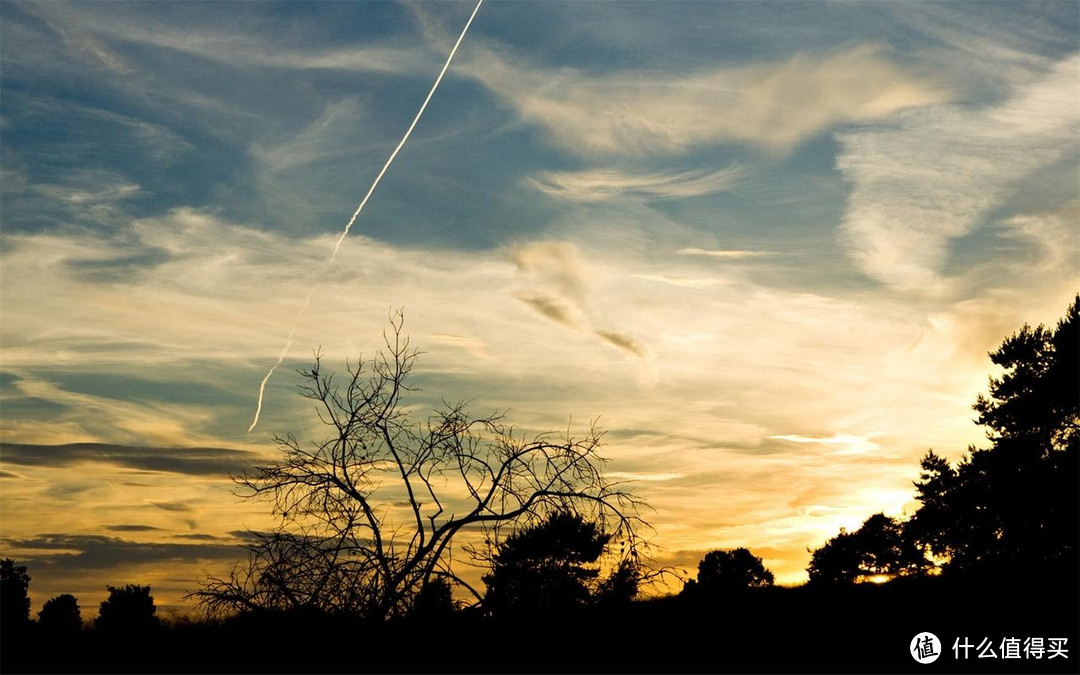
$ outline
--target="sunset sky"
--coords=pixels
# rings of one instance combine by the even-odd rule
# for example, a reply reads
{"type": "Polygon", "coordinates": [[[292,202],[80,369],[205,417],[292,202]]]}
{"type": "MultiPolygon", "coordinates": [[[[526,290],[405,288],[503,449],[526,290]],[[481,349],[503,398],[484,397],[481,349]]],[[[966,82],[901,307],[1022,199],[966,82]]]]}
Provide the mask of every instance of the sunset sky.
{"type": "Polygon", "coordinates": [[[919,459],[929,447],[951,459],[986,439],[970,407],[993,371],[986,353],[1025,323],[1056,323],[1080,287],[1080,6],[1077,2],[485,2],[425,114],[330,263],[337,238],[419,108],[474,5],[470,2],[0,2],[0,441],[0,555],[28,565],[34,610],[56,593],[74,592],[92,618],[108,584],[150,583],[159,604],[175,606],[205,570],[223,571],[240,558],[244,531],[270,528],[268,506],[235,498],[227,476],[274,454],[274,434],[322,435],[310,405],[296,394],[297,374],[318,347],[333,370],[378,348],[390,309],[403,308],[406,332],[424,353],[415,374],[417,411],[465,398],[479,415],[498,407],[522,430],[605,428],[609,478],[636,481],[635,491],[651,505],[657,561],[693,569],[707,550],[748,546],[785,584],[804,582],[809,549],[876,512],[911,514],[919,459]],[[249,434],[260,383],[293,333],[293,346],[267,386],[261,421],[249,434]]]}

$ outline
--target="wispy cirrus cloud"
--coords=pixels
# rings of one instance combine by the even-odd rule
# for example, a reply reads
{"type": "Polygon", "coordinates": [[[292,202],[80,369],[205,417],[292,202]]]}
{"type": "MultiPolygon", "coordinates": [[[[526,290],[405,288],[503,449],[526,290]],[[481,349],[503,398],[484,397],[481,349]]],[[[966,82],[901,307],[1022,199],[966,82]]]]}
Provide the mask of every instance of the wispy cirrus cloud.
{"type": "Polygon", "coordinates": [[[423,49],[407,49],[402,45],[375,45],[360,47],[325,46],[308,48],[256,31],[241,31],[221,22],[222,16],[211,13],[205,16],[188,10],[192,15],[188,22],[160,21],[148,22],[121,7],[88,8],[76,3],[38,3],[26,6],[27,11],[43,20],[61,38],[74,57],[88,57],[123,76],[138,69],[137,61],[125,57],[117,45],[130,44],[169,50],[235,66],[241,66],[298,70],[318,69],[389,73],[399,73],[420,69],[426,66],[423,49]]]}
{"type": "Polygon", "coordinates": [[[707,170],[670,172],[633,173],[615,169],[595,169],[567,172],[542,172],[528,179],[528,183],[545,194],[570,201],[585,202],[600,202],[618,198],[636,197],[646,199],[676,199],[706,195],[729,190],[738,183],[744,171],[736,166],[716,171],[707,170]]]}
{"type": "Polygon", "coordinates": [[[259,460],[259,455],[250,451],[222,448],[139,447],[93,443],[77,443],[57,445],[45,445],[1,442],[0,453],[6,463],[29,466],[64,467],[88,462],[109,464],[141,470],[176,473],[197,476],[214,476],[225,478],[251,468],[259,460]]]}
{"type": "Polygon", "coordinates": [[[514,247],[513,256],[529,287],[515,293],[515,297],[545,317],[568,328],[593,335],[605,344],[612,346],[624,353],[647,362],[654,358],[653,352],[644,341],[624,331],[596,327],[587,302],[588,276],[586,263],[575,243],[562,241],[539,241],[514,247]]]}
{"type": "Polygon", "coordinates": [[[950,243],[980,227],[994,207],[1000,206],[1019,180],[1060,160],[1076,157],[1080,118],[1076,102],[1080,89],[1080,57],[1076,56],[1060,61],[1041,76],[1016,88],[1006,102],[983,108],[940,106],[902,113],[897,123],[883,127],[843,133],[838,137],[843,147],[836,166],[853,185],[842,226],[843,239],[853,260],[865,274],[893,287],[908,289],[934,289],[950,253],[950,243]]]}
{"type": "Polygon", "coordinates": [[[149,499],[144,502],[155,508],[170,512],[179,513],[190,513],[198,511],[198,507],[191,503],[184,501],[171,501],[153,500],[149,499]]]}
{"type": "Polygon", "coordinates": [[[895,64],[880,45],[866,44],[825,53],[802,53],[772,64],[722,68],[681,77],[642,72],[597,75],[567,68],[554,72],[526,64],[503,52],[473,46],[471,58],[463,59],[461,70],[481,82],[529,122],[543,127],[555,143],[577,154],[632,155],[681,152],[698,145],[725,142],[744,143],[777,152],[787,152],[802,141],[839,123],[877,121],[906,108],[946,102],[952,97],[947,88],[926,75],[895,64]]]}
{"type": "Polygon", "coordinates": [[[135,565],[150,563],[158,564],[215,560],[235,560],[242,556],[241,542],[227,544],[219,543],[192,543],[138,542],[116,537],[100,535],[65,534],[44,534],[29,538],[4,538],[4,548],[24,551],[19,560],[35,567],[68,572],[108,569],[122,564],[135,565]]]}
{"type": "Polygon", "coordinates": [[[680,255],[705,257],[725,261],[741,260],[774,255],[774,253],[767,251],[733,250],[691,248],[687,248],[679,249],[676,253],[680,255]]]}
{"type": "Polygon", "coordinates": [[[633,274],[634,278],[678,287],[689,288],[705,288],[725,283],[728,281],[722,278],[700,277],[695,277],[678,274],[662,274],[633,274]]]}
{"type": "Polygon", "coordinates": [[[584,299],[587,283],[586,263],[579,249],[575,244],[565,241],[535,241],[513,247],[512,256],[519,270],[528,278],[530,285],[547,288],[580,304],[584,299]]]}
{"type": "MultiPolygon", "coordinates": [[[[58,445],[90,439],[159,443],[163,445],[188,445],[208,440],[200,429],[212,415],[205,406],[159,401],[122,400],[115,397],[82,391],[72,391],[57,383],[22,370],[17,370],[17,380],[4,393],[5,406],[18,401],[30,401],[46,406],[35,414],[27,414],[5,422],[3,429],[4,444],[26,441],[50,441],[58,445]]],[[[130,360],[131,354],[145,346],[134,342],[125,346],[113,344],[102,351],[113,352],[118,361],[130,360]]],[[[14,361],[24,358],[32,358],[35,348],[17,344],[18,340],[10,340],[16,343],[10,350],[14,361]]],[[[81,453],[88,460],[93,454],[87,447],[80,450],[73,447],[58,453],[57,458],[69,458],[81,453]]],[[[70,344],[75,352],[80,351],[79,343],[88,336],[75,335],[70,344]]],[[[15,450],[13,456],[22,458],[29,464],[34,454],[15,450]]]]}
{"type": "Polygon", "coordinates": [[[94,37],[92,33],[82,28],[78,19],[69,16],[64,12],[65,6],[59,3],[27,3],[21,6],[22,10],[41,19],[48,28],[61,38],[65,46],[74,56],[85,58],[121,75],[125,75],[133,71],[124,59],[100,40],[94,37]]]}
{"type": "MultiPolygon", "coordinates": [[[[328,364],[337,365],[376,343],[388,305],[406,304],[409,331],[425,350],[417,376],[435,373],[442,378],[430,395],[459,395],[514,409],[515,422],[542,429],[565,423],[565,414],[602,415],[604,428],[649,430],[612,441],[613,470],[642,475],[683,474],[681,478],[641,481],[643,493],[662,514],[664,545],[685,548],[706,541],[719,545],[768,544],[789,551],[777,573],[797,580],[808,546],[866,515],[866,504],[894,504],[910,486],[910,473],[927,445],[960,451],[981,434],[970,424],[970,402],[985,381],[985,352],[1000,336],[999,331],[976,331],[990,315],[1011,325],[1021,318],[1014,303],[987,304],[966,329],[950,306],[927,325],[924,309],[888,297],[870,302],[764,288],[741,281],[723,286],[663,283],[639,277],[660,269],[674,280],[690,280],[710,258],[621,249],[617,238],[606,248],[560,240],[541,240],[494,252],[472,253],[397,248],[359,237],[343,244],[340,274],[324,280],[300,344],[325,346],[328,364]],[[850,446],[768,438],[779,435],[828,438],[819,429],[841,429],[855,438],[887,433],[889,452],[901,457],[883,470],[881,453],[829,454],[850,446]],[[421,340],[428,333],[452,335],[492,358],[462,358],[462,348],[421,340]],[[640,370],[627,362],[654,370],[662,386],[634,386],[640,370]],[[542,306],[553,311],[537,321],[542,306]]],[[[193,367],[215,387],[232,382],[228,404],[175,409],[149,400],[70,392],[44,372],[5,384],[5,393],[59,402],[70,409],[57,417],[73,436],[159,434],[149,423],[174,420],[174,433],[204,431],[205,416],[220,416],[216,431],[230,440],[206,448],[240,446],[251,388],[274,353],[311,279],[296,269],[322,262],[332,237],[298,239],[256,231],[193,210],[180,210],[163,217],[133,221],[121,239],[107,233],[17,235],[4,248],[4,303],[21,309],[4,322],[5,366],[19,374],[47,362],[53,370],[86,367],[90,356],[99,368],[158,376],[163,391],[193,367]],[[107,280],[83,274],[77,261],[132,255],[147,248],[164,255],[107,280]],[[67,317],[62,332],[51,321],[58,313],[67,317]]],[[[193,467],[167,465],[185,457],[178,451],[147,457],[137,451],[111,461],[89,461],[88,469],[115,477],[116,469],[161,472],[136,476],[149,486],[112,491],[97,477],[90,482],[98,521],[226,532],[232,496],[203,494],[201,486],[177,495],[176,475],[193,467]]],[[[294,404],[293,381],[284,378],[272,396],[268,430],[323,434],[306,405],[294,404]]],[[[18,471],[51,477],[74,472],[38,464],[18,471]]],[[[62,531],[54,520],[25,526],[25,533],[62,531]]],[[[31,499],[43,499],[27,481],[11,481],[31,499]]],[[[722,280],[729,266],[706,265],[722,280]]]]}
{"type": "Polygon", "coordinates": [[[515,297],[546,318],[569,328],[580,329],[584,327],[586,321],[579,307],[558,296],[539,290],[528,290],[516,292],[515,297]]]}
{"type": "Polygon", "coordinates": [[[594,334],[615,347],[644,360],[648,360],[653,357],[653,353],[646,343],[630,334],[619,331],[603,329],[597,329],[594,334]]]}
{"type": "Polygon", "coordinates": [[[836,449],[830,450],[830,454],[843,455],[849,455],[870,453],[880,450],[881,446],[872,440],[877,434],[862,435],[844,434],[836,434],[828,436],[814,436],[794,434],[769,436],[769,438],[793,443],[818,445],[836,449]]]}

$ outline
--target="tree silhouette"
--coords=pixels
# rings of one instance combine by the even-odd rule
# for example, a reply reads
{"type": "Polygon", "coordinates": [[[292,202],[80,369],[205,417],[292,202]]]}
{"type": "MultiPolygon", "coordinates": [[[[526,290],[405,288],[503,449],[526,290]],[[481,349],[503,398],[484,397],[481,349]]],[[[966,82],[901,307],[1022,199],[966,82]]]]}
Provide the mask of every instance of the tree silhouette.
{"type": "Polygon", "coordinates": [[[599,581],[600,567],[598,563],[610,539],[595,523],[584,520],[580,515],[567,512],[554,512],[542,521],[513,533],[502,542],[490,558],[491,571],[482,578],[488,589],[484,597],[484,607],[494,614],[566,611],[595,601],[610,602],[632,598],[637,590],[637,579],[632,563],[624,559],[607,579],[599,581]]]}
{"type": "Polygon", "coordinates": [[[308,608],[380,619],[406,613],[417,591],[439,575],[480,598],[480,594],[457,574],[451,561],[455,538],[463,529],[497,534],[500,525],[536,523],[554,511],[579,513],[607,527],[631,554],[642,544],[637,530],[646,525],[637,514],[641,501],[602,475],[601,433],[592,427],[582,438],[545,434],[529,437],[516,433],[498,413],[485,417],[470,417],[465,403],[446,404],[425,420],[415,420],[405,398],[413,390],[408,379],[419,355],[402,333],[402,313],[396,312],[384,337],[385,349],[352,367],[342,387],[322,370],[318,353],[312,368],[302,372],[301,395],[315,402],[320,419],[331,431],[324,441],[303,445],[292,436],[275,438],[283,459],[236,478],[246,498],[268,498],[280,522],[277,532],[257,534],[245,565],[237,565],[227,578],[211,578],[193,595],[211,615],[247,610],[308,608]]]}
{"type": "Polygon", "coordinates": [[[1022,569],[1029,573],[1039,569],[1075,572],[1080,529],[1080,499],[1076,481],[1080,471],[1080,330],[1080,296],[1076,298],[1054,330],[1026,325],[989,354],[993,362],[1004,369],[1002,376],[989,378],[989,396],[980,395],[974,405],[978,423],[987,427],[991,448],[973,449],[954,466],[930,450],[922,459],[920,480],[915,484],[921,505],[907,526],[912,536],[933,553],[947,559],[945,570],[950,573],[969,574],[997,573],[1022,569]]]}
{"type": "Polygon", "coordinates": [[[634,558],[625,558],[620,560],[612,572],[600,582],[594,594],[594,601],[599,605],[607,607],[625,605],[637,597],[643,585],[654,581],[670,572],[666,569],[647,572],[639,561],[634,558]]]}
{"type": "Polygon", "coordinates": [[[80,608],[76,597],[70,594],[62,594],[45,601],[42,610],[38,611],[39,623],[43,629],[59,632],[68,632],[77,630],[82,627],[82,620],[80,608]]]}
{"type": "Polygon", "coordinates": [[[989,398],[980,394],[973,407],[979,414],[978,423],[989,428],[988,434],[995,446],[1005,441],[1021,441],[1029,446],[1028,453],[1046,457],[1049,453],[1065,451],[1080,444],[1080,312],[1079,294],[1053,331],[1041,325],[1033,329],[1027,324],[1017,333],[1005,340],[997,350],[989,354],[992,362],[1006,370],[1000,378],[989,378],[989,398]]]}
{"type": "Polygon", "coordinates": [[[156,608],[151,592],[150,586],[142,586],[129,584],[122,587],[107,586],[110,595],[100,605],[99,616],[95,625],[102,630],[136,632],[159,627],[159,619],[155,616],[156,608]]]}
{"type": "Polygon", "coordinates": [[[740,592],[750,588],[770,586],[774,584],[774,576],[764,565],[762,560],[754,555],[745,547],[731,550],[714,550],[707,553],[699,563],[696,583],[690,588],[697,592],[709,595],[740,592]]]}
{"type": "Polygon", "coordinates": [[[30,619],[30,599],[28,595],[29,583],[31,579],[25,566],[16,566],[13,559],[8,558],[0,561],[0,623],[6,628],[16,628],[26,625],[30,619]]]}
{"type": "Polygon", "coordinates": [[[880,513],[871,516],[854,533],[844,530],[813,552],[808,571],[811,583],[853,583],[872,577],[885,576],[890,577],[922,574],[931,565],[922,552],[905,533],[903,523],[880,513]]]}
{"type": "Polygon", "coordinates": [[[413,598],[411,607],[408,614],[410,618],[426,620],[445,618],[453,613],[457,608],[457,603],[454,598],[453,585],[443,576],[434,576],[421,586],[413,598]]]}

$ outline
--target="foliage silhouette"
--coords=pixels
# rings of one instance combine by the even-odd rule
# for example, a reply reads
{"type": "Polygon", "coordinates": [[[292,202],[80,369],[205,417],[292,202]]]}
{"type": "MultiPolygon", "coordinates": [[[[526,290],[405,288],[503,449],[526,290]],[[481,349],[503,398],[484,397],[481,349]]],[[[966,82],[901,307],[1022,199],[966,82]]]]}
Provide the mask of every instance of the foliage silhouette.
{"type": "Polygon", "coordinates": [[[1077,484],[1080,467],[1080,294],[1054,329],[1025,326],[989,354],[992,361],[1005,370],[1001,376],[989,378],[989,396],[980,395],[973,407],[978,414],[977,422],[987,427],[991,448],[973,449],[954,466],[930,450],[922,459],[920,480],[915,483],[920,506],[906,527],[912,536],[931,552],[946,559],[946,573],[970,575],[1047,571],[1076,574],[1080,533],[1080,491],[1077,484]]]}
{"type": "Polygon", "coordinates": [[[620,560],[608,576],[600,581],[594,594],[594,602],[605,608],[625,606],[638,597],[643,585],[650,583],[659,578],[668,575],[669,571],[665,569],[646,571],[644,565],[634,558],[625,558],[620,560]]]}
{"type": "Polygon", "coordinates": [[[68,632],[80,629],[83,623],[80,609],[76,596],[69,594],[61,594],[46,601],[38,614],[40,626],[44,629],[56,632],[68,632]]]}
{"type": "Polygon", "coordinates": [[[150,586],[128,584],[122,587],[108,586],[109,596],[101,605],[95,625],[100,630],[122,632],[140,632],[160,627],[160,621],[156,615],[156,606],[153,599],[150,586]]]}
{"type": "Polygon", "coordinates": [[[623,559],[606,579],[601,580],[599,561],[607,548],[610,538],[596,523],[587,521],[577,514],[566,512],[554,512],[542,521],[513,533],[504,540],[490,557],[491,571],[482,578],[488,589],[484,597],[484,608],[495,614],[566,611],[594,602],[613,602],[629,599],[636,595],[638,578],[631,560],[623,559]]]}
{"type": "Polygon", "coordinates": [[[926,572],[931,565],[923,553],[905,533],[904,524],[898,520],[879,513],[871,516],[854,532],[842,531],[813,552],[808,570],[810,583],[851,583],[882,575],[889,577],[918,575],[926,572]]]}
{"type": "Polygon", "coordinates": [[[318,353],[312,368],[302,372],[301,395],[315,402],[320,419],[331,431],[325,440],[302,446],[292,435],[275,439],[283,457],[277,462],[236,478],[246,498],[267,498],[280,522],[277,532],[256,534],[246,565],[237,565],[227,578],[210,577],[193,595],[211,616],[246,611],[314,608],[324,612],[350,614],[378,620],[406,614],[420,588],[440,576],[480,598],[480,594],[458,575],[452,562],[456,536],[469,529],[497,542],[500,526],[536,523],[555,511],[577,513],[608,527],[630,556],[644,545],[638,529],[648,526],[637,514],[641,501],[617,484],[608,482],[602,474],[601,433],[592,427],[581,437],[549,434],[527,437],[517,433],[498,412],[486,417],[471,417],[465,403],[446,404],[425,420],[415,420],[405,398],[415,390],[408,381],[419,354],[402,333],[403,315],[396,311],[384,336],[384,348],[371,359],[349,367],[343,387],[322,370],[318,353]]]}
{"type": "Polygon", "coordinates": [[[772,586],[774,582],[774,576],[764,565],[762,559],[754,555],[745,547],[731,550],[714,550],[707,553],[698,564],[698,572],[696,581],[686,587],[688,593],[699,593],[709,595],[715,595],[736,593],[751,588],[758,588],[772,586]]]}
{"type": "Polygon", "coordinates": [[[453,585],[445,576],[433,576],[419,588],[412,600],[412,604],[408,614],[409,618],[426,620],[447,618],[459,607],[454,598],[453,585]]]}
{"type": "Polygon", "coordinates": [[[31,579],[25,566],[17,566],[13,559],[8,558],[0,561],[0,623],[10,627],[20,627],[30,622],[30,599],[28,593],[29,584],[31,579]]]}

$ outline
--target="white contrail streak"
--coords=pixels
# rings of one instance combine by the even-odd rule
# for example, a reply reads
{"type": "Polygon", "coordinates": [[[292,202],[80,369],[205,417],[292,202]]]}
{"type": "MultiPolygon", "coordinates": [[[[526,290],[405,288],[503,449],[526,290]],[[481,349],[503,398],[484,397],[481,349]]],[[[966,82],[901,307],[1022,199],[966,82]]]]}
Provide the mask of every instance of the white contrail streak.
{"type": "Polygon", "coordinates": [[[440,72],[413,120],[402,138],[387,160],[368,191],[349,220],[336,243],[330,262],[334,260],[342,243],[348,234],[352,226],[368,201],[378,184],[401,149],[408,139],[425,110],[448,69],[474,18],[482,5],[483,0],[479,0],[450,52],[440,72]]]}
{"type": "MultiPolygon", "coordinates": [[[[345,238],[384,175],[412,133],[441,82],[484,0],[478,0],[476,5],[421,106],[400,141],[392,152],[346,225],[337,241],[327,264],[328,267],[333,263],[345,238]]],[[[256,411],[248,432],[252,431],[258,423],[263,403],[264,393],[266,385],[278,366],[282,363],[292,346],[297,325],[307,309],[314,291],[314,286],[309,292],[300,310],[295,318],[286,343],[278,359],[265,376],[260,384],[256,411]]]]}
{"type": "Polygon", "coordinates": [[[258,396],[257,408],[255,412],[253,421],[248,430],[249,433],[254,429],[258,422],[262,408],[265,386],[278,366],[280,366],[293,344],[296,328],[301,318],[307,309],[315,289],[313,286],[309,292],[300,310],[295,317],[286,343],[276,362],[264,377],[260,384],[258,396]]]}

